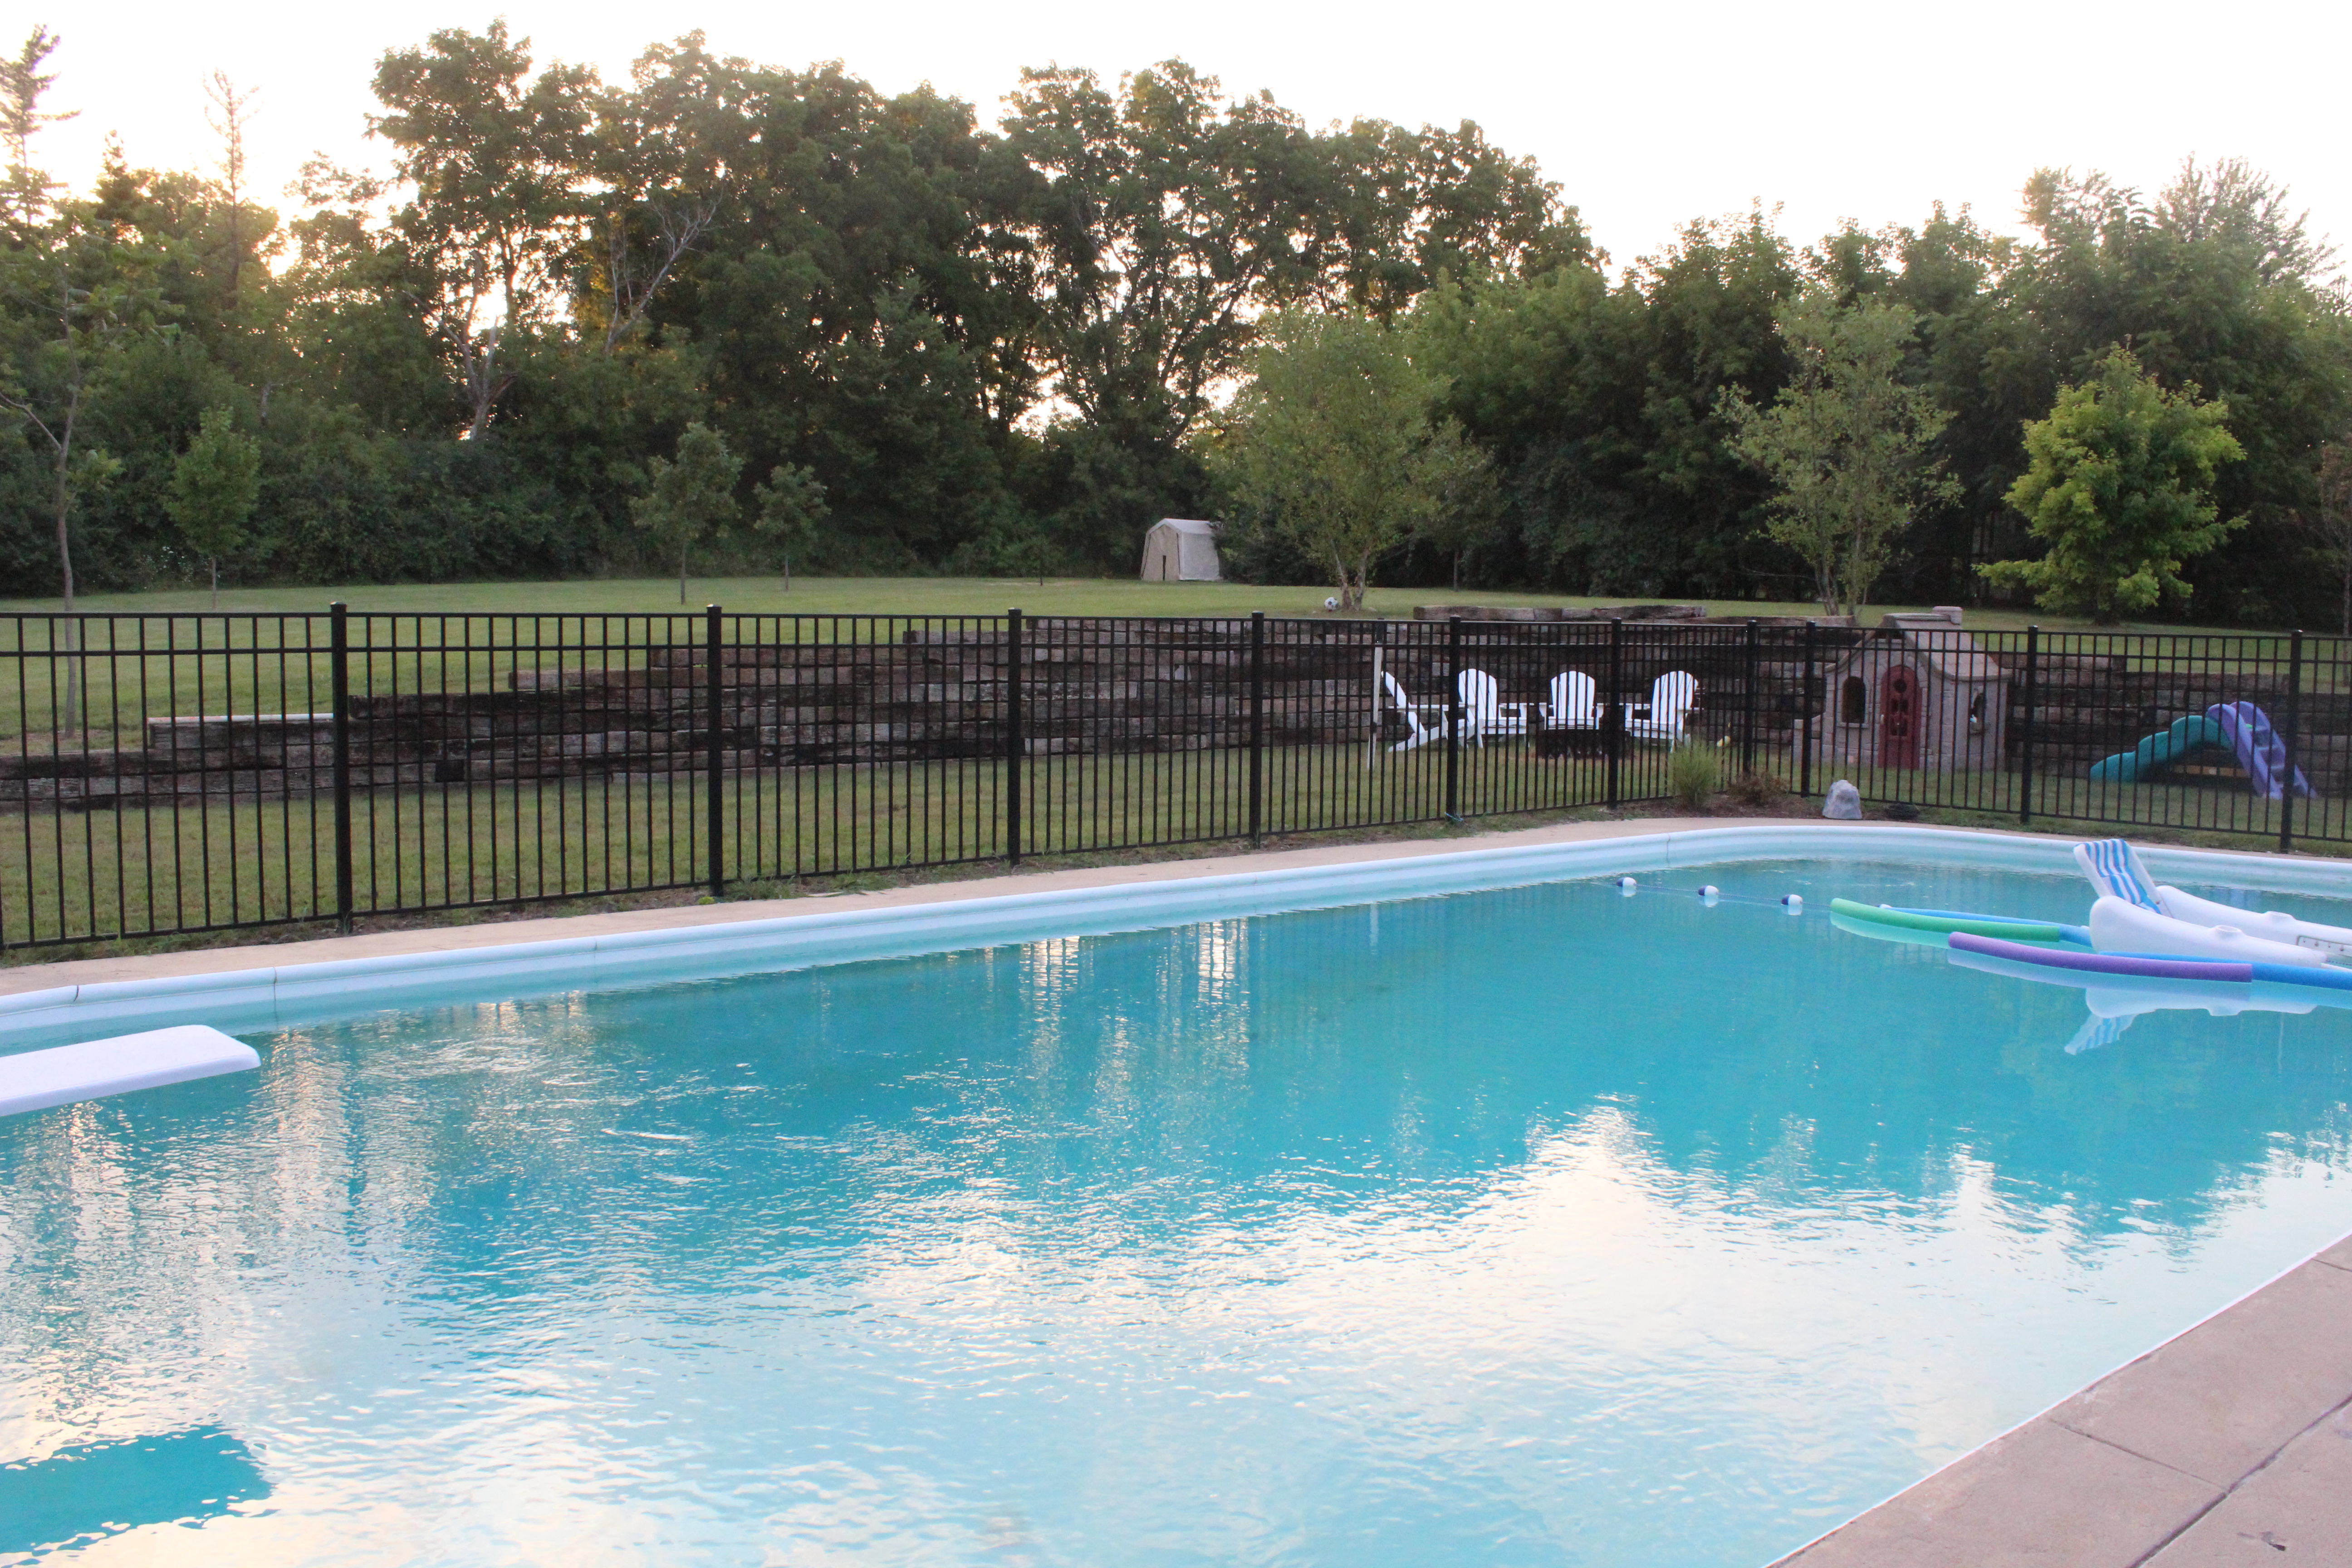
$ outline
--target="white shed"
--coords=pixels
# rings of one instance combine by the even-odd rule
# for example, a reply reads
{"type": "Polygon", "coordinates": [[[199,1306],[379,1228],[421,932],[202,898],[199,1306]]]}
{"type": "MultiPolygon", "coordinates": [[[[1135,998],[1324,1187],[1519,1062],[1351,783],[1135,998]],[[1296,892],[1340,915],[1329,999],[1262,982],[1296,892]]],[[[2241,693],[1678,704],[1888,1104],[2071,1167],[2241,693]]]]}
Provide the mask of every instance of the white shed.
{"type": "Polygon", "coordinates": [[[1205,521],[1163,518],[1147,531],[1140,575],[1143,581],[1221,581],[1221,568],[1215,543],[1218,524],[1205,521]]]}

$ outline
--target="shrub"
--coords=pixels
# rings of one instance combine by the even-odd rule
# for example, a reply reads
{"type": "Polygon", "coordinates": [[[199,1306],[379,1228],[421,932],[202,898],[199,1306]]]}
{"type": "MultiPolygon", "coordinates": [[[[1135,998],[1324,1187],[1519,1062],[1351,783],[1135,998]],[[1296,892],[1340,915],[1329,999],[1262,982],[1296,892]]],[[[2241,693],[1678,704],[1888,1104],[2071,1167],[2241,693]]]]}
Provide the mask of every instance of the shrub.
{"type": "Polygon", "coordinates": [[[1744,807],[1759,809],[1776,805],[1786,793],[1783,784],[1769,774],[1749,770],[1738,775],[1728,786],[1727,793],[1735,803],[1744,807]]]}
{"type": "Polygon", "coordinates": [[[1669,795],[1684,809],[1695,811],[1703,809],[1719,786],[1722,771],[1719,744],[1706,744],[1691,739],[1677,743],[1669,754],[1667,770],[1669,795]]]}

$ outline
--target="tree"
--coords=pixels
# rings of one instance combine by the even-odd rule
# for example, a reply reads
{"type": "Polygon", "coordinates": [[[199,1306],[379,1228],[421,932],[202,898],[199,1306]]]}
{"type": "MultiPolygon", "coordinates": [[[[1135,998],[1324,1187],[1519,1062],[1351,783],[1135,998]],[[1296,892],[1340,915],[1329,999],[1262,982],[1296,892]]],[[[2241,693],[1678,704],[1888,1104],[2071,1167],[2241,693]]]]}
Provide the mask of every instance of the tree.
{"type": "Polygon", "coordinates": [[[1793,366],[1790,379],[1769,407],[1760,410],[1735,392],[1726,398],[1734,450],[1771,478],[1776,489],[1765,533],[1806,561],[1825,614],[1858,613],[1918,508],[1948,500],[1957,489],[1927,451],[1948,418],[1924,390],[1905,384],[1899,377],[1917,321],[1908,308],[1870,300],[1842,306],[1826,288],[1815,286],[1785,305],[1778,320],[1793,366]]]}
{"type": "Polygon", "coordinates": [[[1486,460],[1451,419],[1432,419],[1437,379],[1413,367],[1399,333],[1356,316],[1284,311],[1262,323],[1264,338],[1251,358],[1252,378],[1236,397],[1214,451],[1234,500],[1307,555],[1329,566],[1344,611],[1360,610],[1377,561],[1443,520],[1449,506],[1475,492],[1486,460]]]}
{"type": "Polygon", "coordinates": [[[415,189],[415,199],[395,214],[394,227],[426,281],[425,309],[457,371],[468,409],[467,437],[479,437],[514,375],[502,353],[505,336],[534,326],[554,290],[577,235],[576,192],[586,173],[594,75],[589,70],[553,63],[532,79],[529,39],[511,40],[501,18],[478,37],[456,28],[434,32],[424,49],[387,52],[378,64],[373,87],[388,113],[370,118],[371,130],[399,148],[395,173],[415,189]]]}
{"type": "Polygon", "coordinates": [[[804,547],[814,541],[816,524],[828,513],[824,487],[811,469],[803,466],[779,465],[772,470],[768,484],[754,487],[754,496],[760,507],[752,525],[757,531],[777,542],[785,554],[788,576],[790,554],[795,547],[804,547]]]}
{"type": "Polygon", "coordinates": [[[53,186],[46,174],[30,167],[26,142],[39,126],[66,117],[39,111],[39,99],[54,79],[37,69],[57,41],[37,27],[16,61],[0,74],[0,127],[10,140],[15,170],[14,241],[0,256],[0,411],[13,416],[47,458],[49,501],[64,607],[72,612],[76,591],[70,524],[80,495],[105,484],[119,469],[119,459],[79,440],[100,367],[128,337],[152,325],[156,297],[143,276],[154,258],[133,236],[118,233],[106,215],[92,205],[69,203],[44,218],[41,196],[53,186]]]}
{"type": "Polygon", "coordinates": [[[58,183],[32,163],[31,142],[42,126],[72,119],[79,111],[42,112],[39,102],[57,78],[40,69],[61,40],[42,26],[36,26],[14,60],[0,61],[0,145],[5,145],[8,163],[0,178],[0,217],[19,233],[37,225],[58,183]]]}
{"type": "Polygon", "coordinates": [[[2317,501],[2314,520],[2330,564],[2339,573],[2342,585],[2341,622],[2342,635],[2352,638],[2352,448],[2340,439],[2322,446],[2317,475],[2317,501]]]}
{"type": "MultiPolygon", "coordinates": [[[[2049,410],[2060,383],[2089,383],[2114,345],[2128,344],[2144,371],[2167,388],[2193,387],[2230,409],[2230,430],[2244,452],[2218,473],[2211,496],[2221,516],[2247,520],[2200,565],[2192,612],[2199,617],[2283,624],[2334,607],[2336,584],[2296,568],[2307,559],[2299,534],[2314,503],[2317,448],[2352,426],[2352,300],[2340,287],[2332,254],[2312,238],[2284,188],[2239,162],[2189,163],[2152,198],[2095,174],[2042,170],[2026,187],[2025,217],[2039,234],[2013,279],[2014,307],[2032,320],[2038,370],[2049,384],[2030,405],[2034,416],[2049,410]]],[[[1996,555],[2026,554],[2012,543],[1996,555]]]]}
{"type": "Polygon", "coordinates": [[[722,539],[741,514],[734,489],[742,464],[718,434],[698,421],[688,425],[679,441],[675,463],[656,457],[649,464],[651,481],[647,492],[631,503],[632,519],[659,555],[674,552],[678,563],[680,604],[686,604],[688,555],[693,547],[722,539]]]}
{"type": "Polygon", "coordinates": [[[257,443],[235,430],[230,409],[216,406],[205,412],[198,431],[175,466],[166,507],[188,546],[209,560],[213,607],[218,605],[218,558],[243,543],[246,528],[260,491],[260,452],[257,443]]]}
{"type": "Polygon", "coordinates": [[[2025,426],[2029,467],[2006,497],[2049,550],[2042,560],[1992,563],[1979,569],[1995,586],[2031,590],[2041,606],[2063,614],[2088,614],[2100,624],[2112,624],[2126,612],[2147,612],[2167,598],[2185,602],[2191,587],[2179,574],[2184,561],[2212,550],[2247,520],[2241,516],[2221,521],[2212,495],[2218,470],[2244,453],[2226,426],[2228,405],[2201,400],[2193,384],[2176,394],[2165,391],[2129,351],[2117,346],[2097,364],[2095,380],[2062,387],[2050,416],[2025,426]]]}
{"type": "Polygon", "coordinates": [[[224,71],[215,70],[206,80],[207,123],[220,140],[222,151],[219,190],[226,205],[226,216],[229,255],[226,285],[231,309],[236,308],[246,249],[242,221],[247,158],[246,142],[259,89],[240,87],[224,71]]]}
{"type": "Polygon", "coordinates": [[[724,199],[729,173],[724,145],[740,119],[723,100],[741,73],[706,53],[703,33],[696,30],[671,46],[649,47],[632,67],[633,90],[601,93],[593,137],[593,165],[604,195],[604,209],[596,217],[604,309],[603,352],[609,356],[645,320],[655,298],[715,220],[724,199]]]}

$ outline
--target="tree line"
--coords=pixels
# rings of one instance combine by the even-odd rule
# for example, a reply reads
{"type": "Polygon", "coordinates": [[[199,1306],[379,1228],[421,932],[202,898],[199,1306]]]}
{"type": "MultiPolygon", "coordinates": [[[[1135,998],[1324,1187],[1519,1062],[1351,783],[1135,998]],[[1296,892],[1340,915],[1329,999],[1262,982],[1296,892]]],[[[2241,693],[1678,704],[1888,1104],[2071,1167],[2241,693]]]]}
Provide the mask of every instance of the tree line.
{"type": "Polygon", "coordinates": [[[0,67],[0,398],[16,436],[0,446],[0,569],[20,593],[200,580],[333,582],[557,576],[775,564],[815,572],[1125,573],[1160,515],[1225,517],[1234,569],[1264,579],[1446,583],[1617,595],[1835,598],[1857,570],[1866,595],[1922,600],[2049,592],[2054,480],[2028,495],[2029,435],[2125,356],[2161,398],[2203,409],[2235,456],[2208,441],[2198,561],[2104,610],[2252,623],[2331,622],[2347,574],[2346,465],[2331,445],[2352,426],[2352,336],[2332,259],[2271,180],[2238,163],[2189,167],[2152,197],[2095,175],[2042,171],[2025,187],[2026,240],[1994,235],[1965,212],[1799,245],[1765,212],[1689,225],[1656,254],[1614,268],[1543,172],[1462,126],[1308,125],[1265,94],[1236,94],[1178,60],[1108,82],[1070,68],[1025,70],[995,124],[929,89],[887,97],[835,63],[790,71],[711,53],[699,33],[647,48],[623,82],[546,62],[497,23],[385,53],[371,82],[389,181],[313,161],[281,208],[253,189],[243,142],[267,100],[216,75],[208,167],[152,171],[111,149],[92,189],[67,192],[38,167],[55,91],[46,29],[0,67]],[[1346,497],[1266,454],[1331,436],[1298,407],[1340,375],[1404,481],[1346,497]],[[1867,405],[1883,431],[1822,464],[1802,444],[1867,405]],[[1360,526],[1336,559],[1308,521],[1346,502],[1360,526]],[[1829,529],[1849,561],[1829,578],[1809,539],[1829,529]]]}

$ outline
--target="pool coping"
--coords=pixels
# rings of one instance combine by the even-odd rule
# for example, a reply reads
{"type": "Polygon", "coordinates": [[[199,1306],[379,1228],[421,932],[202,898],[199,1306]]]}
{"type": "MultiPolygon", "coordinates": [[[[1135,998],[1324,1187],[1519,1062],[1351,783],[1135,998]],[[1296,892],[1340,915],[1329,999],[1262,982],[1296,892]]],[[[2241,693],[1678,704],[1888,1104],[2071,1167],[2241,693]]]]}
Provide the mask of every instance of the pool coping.
{"type": "MultiPolygon", "coordinates": [[[[1009,876],[815,898],[690,906],[35,965],[0,972],[0,1049],[47,1034],[210,1021],[233,1033],[344,1015],[371,1003],[394,1007],[805,966],[1022,941],[1744,859],[1920,858],[2070,874],[2072,837],[1912,825],[1656,818],[1552,826],[1460,839],[1343,846],[1009,876]]],[[[1790,1568],[1973,1568],[2063,1563],[2071,1568],[2198,1568],[2296,1541],[2352,1540],[2352,1236],[2156,1348],[1780,1561],[1790,1568]]],[[[2150,870],[2171,880],[2343,895],[2352,887],[2352,863],[2313,858],[2142,846],[2150,870]]]]}
{"type": "MultiPolygon", "coordinates": [[[[1909,853],[1937,861],[2074,875],[2071,837],[1920,825],[1656,818],[1563,825],[1459,839],[1344,846],[1010,876],[845,895],[678,907],[37,965],[0,971],[0,1050],[104,1026],[115,1032],[198,1021],[228,1030],[288,1027],[374,1005],[388,1008],[740,974],[1074,935],[1160,928],[1192,921],[1470,891],[1632,871],[1769,858],[1865,858],[1909,853]]],[[[2153,872],[2186,882],[2343,894],[2352,886],[2352,863],[2314,858],[2146,845],[2141,851],[2153,872]]]]}

